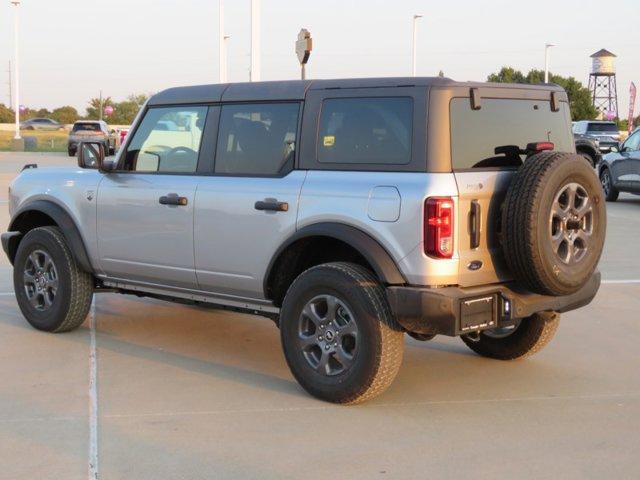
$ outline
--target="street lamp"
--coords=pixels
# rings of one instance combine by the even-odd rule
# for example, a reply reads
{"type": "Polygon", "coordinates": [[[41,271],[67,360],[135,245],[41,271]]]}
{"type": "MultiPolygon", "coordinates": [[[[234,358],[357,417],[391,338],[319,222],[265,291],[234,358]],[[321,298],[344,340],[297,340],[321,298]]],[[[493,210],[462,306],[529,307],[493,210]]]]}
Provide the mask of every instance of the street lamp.
{"type": "Polygon", "coordinates": [[[549,83],[549,49],[556,46],[555,44],[546,44],[545,47],[545,72],[544,81],[545,83],[549,83]]]}
{"type": "Polygon", "coordinates": [[[417,61],[416,57],[417,53],[417,20],[424,16],[421,14],[413,14],[413,26],[412,49],[412,76],[416,76],[416,65],[417,61]]]}
{"type": "Polygon", "coordinates": [[[18,46],[19,32],[19,7],[22,0],[11,0],[10,3],[15,7],[14,24],[14,83],[13,88],[14,92],[15,128],[15,133],[14,140],[20,140],[20,117],[19,80],[19,50],[18,46]]]}

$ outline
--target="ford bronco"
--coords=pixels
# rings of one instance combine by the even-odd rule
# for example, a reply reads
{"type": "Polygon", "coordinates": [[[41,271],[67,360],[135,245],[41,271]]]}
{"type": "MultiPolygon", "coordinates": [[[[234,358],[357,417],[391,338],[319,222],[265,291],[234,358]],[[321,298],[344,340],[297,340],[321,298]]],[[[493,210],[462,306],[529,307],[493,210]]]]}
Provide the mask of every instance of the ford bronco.
{"type": "Polygon", "coordinates": [[[402,362],[405,333],[425,342],[437,335],[459,336],[475,353],[504,361],[531,355],[549,342],[557,328],[561,313],[587,305],[601,285],[597,266],[605,239],[606,215],[602,188],[592,167],[574,149],[567,95],[560,87],[455,82],[445,78],[390,78],[243,83],[172,88],[154,95],[142,109],[115,160],[105,160],[101,143],[83,142],[78,147],[78,168],[27,168],[10,184],[10,225],[1,242],[14,267],[15,298],[28,322],[38,329],[55,333],[75,329],[85,321],[94,293],[107,292],[197,303],[270,317],[278,324],[286,360],[295,378],[313,396],[336,403],[358,403],[377,396],[391,384],[402,362]]]}

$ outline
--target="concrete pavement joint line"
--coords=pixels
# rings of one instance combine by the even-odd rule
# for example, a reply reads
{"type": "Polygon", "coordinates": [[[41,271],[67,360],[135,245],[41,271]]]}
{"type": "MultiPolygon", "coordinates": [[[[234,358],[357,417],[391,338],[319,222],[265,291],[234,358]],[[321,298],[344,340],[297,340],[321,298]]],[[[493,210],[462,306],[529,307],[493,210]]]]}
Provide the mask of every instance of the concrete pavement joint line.
{"type": "MultiPolygon", "coordinates": [[[[102,418],[111,419],[130,418],[192,416],[263,413],[281,413],[311,411],[324,411],[356,408],[357,409],[389,408],[398,407],[435,406],[453,404],[482,404],[506,402],[523,402],[557,400],[569,401],[582,400],[595,400],[599,399],[608,400],[629,399],[640,398],[640,392],[631,393],[611,394],[599,394],[572,396],[534,397],[452,400],[389,403],[373,405],[363,405],[359,407],[344,407],[336,405],[301,407],[238,409],[203,411],[166,412],[119,414],[105,414],[102,418]]],[[[61,421],[79,421],[85,418],[81,416],[60,416],[56,417],[31,417],[15,418],[0,420],[0,424],[34,422],[61,421]]]]}
{"type": "Polygon", "coordinates": [[[640,284],[640,279],[630,279],[626,280],[604,280],[600,282],[603,284],[640,284]]]}
{"type": "MultiPolygon", "coordinates": [[[[582,400],[640,398],[640,392],[637,393],[617,394],[601,394],[569,396],[534,397],[479,399],[429,401],[421,402],[405,402],[370,405],[364,405],[360,408],[382,408],[405,407],[456,404],[478,404],[508,402],[519,402],[561,400],[582,400]]],[[[161,417],[212,415],[258,413],[283,413],[292,412],[335,410],[345,408],[337,405],[326,405],[328,406],[271,408],[257,409],[238,409],[203,411],[168,412],[120,414],[108,414],[103,417],[113,419],[124,418],[161,417]]]]}
{"type": "Polygon", "coordinates": [[[96,326],[95,303],[95,296],[92,302],[89,316],[90,336],[90,351],[89,356],[90,360],[89,379],[89,428],[90,432],[89,437],[88,468],[88,476],[89,480],[98,480],[98,405],[97,382],[97,365],[96,342],[96,326]]]}

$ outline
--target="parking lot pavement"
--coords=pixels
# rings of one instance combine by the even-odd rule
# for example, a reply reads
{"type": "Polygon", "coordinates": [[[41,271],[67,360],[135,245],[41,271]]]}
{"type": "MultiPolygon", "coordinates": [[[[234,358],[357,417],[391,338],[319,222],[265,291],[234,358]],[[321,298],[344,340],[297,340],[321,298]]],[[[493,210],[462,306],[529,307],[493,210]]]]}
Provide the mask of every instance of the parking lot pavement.
{"type": "MultiPolygon", "coordinates": [[[[300,389],[289,372],[280,349],[278,331],[270,321],[256,317],[111,294],[97,295],[93,314],[97,327],[97,437],[91,436],[90,393],[90,330],[87,323],[76,332],[58,335],[39,333],[25,324],[12,294],[11,269],[5,257],[0,262],[0,478],[86,478],[94,437],[100,479],[214,478],[267,479],[363,478],[640,478],[640,372],[637,349],[640,342],[640,282],[640,256],[636,252],[640,229],[640,197],[622,196],[621,201],[608,205],[609,219],[606,248],[601,265],[604,280],[624,283],[605,283],[592,305],[565,315],[556,338],[546,349],[527,361],[496,362],[473,355],[458,339],[441,338],[423,344],[408,338],[405,359],[397,380],[385,394],[370,403],[352,407],[335,406],[312,399],[300,389]]],[[[0,153],[0,223],[7,225],[6,184],[21,164],[35,159],[25,156],[0,153]]],[[[73,163],[73,158],[38,156],[35,161],[43,165],[73,163]]]]}

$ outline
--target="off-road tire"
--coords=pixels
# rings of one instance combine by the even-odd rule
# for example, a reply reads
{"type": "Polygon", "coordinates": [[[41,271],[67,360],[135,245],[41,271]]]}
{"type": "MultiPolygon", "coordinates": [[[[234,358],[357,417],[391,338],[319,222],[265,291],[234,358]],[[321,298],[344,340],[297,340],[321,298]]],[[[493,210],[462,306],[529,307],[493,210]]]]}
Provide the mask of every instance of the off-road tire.
{"type": "Polygon", "coordinates": [[[529,290],[542,294],[560,296],[574,293],[584,286],[593,275],[603,249],[606,227],[606,211],[603,190],[593,169],[583,158],[576,154],[555,152],[542,152],[527,159],[517,172],[507,191],[502,214],[502,244],[507,265],[515,279],[529,290]],[[551,241],[552,223],[550,219],[555,199],[568,185],[577,185],[585,191],[592,206],[590,225],[591,232],[582,258],[573,264],[561,261],[551,241]]]}
{"type": "Polygon", "coordinates": [[[493,338],[482,332],[476,338],[466,335],[461,337],[464,342],[471,350],[484,357],[501,360],[511,360],[525,358],[536,353],[546,346],[554,336],[560,322],[560,315],[552,312],[543,312],[524,319],[520,323],[518,327],[508,336],[501,338],[493,338]]]}
{"type": "Polygon", "coordinates": [[[63,234],[58,227],[47,226],[33,229],[26,234],[19,244],[14,263],[14,287],[18,304],[27,321],[36,329],[55,333],[71,331],[80,326],[86,318],[92,302],[94,282],[92,276],[79,268],[67,244],[63,234]],[[36,251],[42,251],[49,255],[53,262],[57,272],[58,284],[57,291],[50,307],[43,311],[37,309],[30,302],[27,294],[23,276],[29,255],[36,251]]]}
{"type": "Polygon", "coordinates": [[[280,316],[281,339],[286,360],[295,378],[308,393],[322,400],[343,404],[361,403],[377,396],[388,388],[398,373],[402,361],[404,345],[404,334],[393,318],[383,288],[370,271],[356,264],[337,262],[312,267],[299,275],[289,288],[284,300],[280,316]],[[332,295],[348,306],[353,315],[358,329],[357,348],[352,365],[344,372],[331,377],[315,370],[309,365],[298,345],[298,324],[303,309],[309,301],[319,295],[332,295]]]}
{"type": "Polygon", "coordinates": [[[578,152],[578,155],[586,159],[593,168],[595,168],[596,164],[596,161],[594,157],[590,154],[586,152],[578,152]]]}
{"type": "Polygon", "coordinates": [[[615,202],[618,198],[620,192],[616,189],[612,182],[610,169],[603,167],[600,172],[600,180],[605,196],[606,201],[611,202],[615,202]],[[608,189],[605,185],[605,181],[608,186],[608,189]]]}

